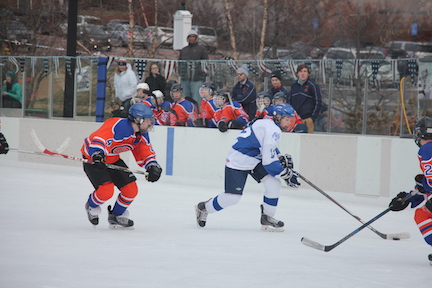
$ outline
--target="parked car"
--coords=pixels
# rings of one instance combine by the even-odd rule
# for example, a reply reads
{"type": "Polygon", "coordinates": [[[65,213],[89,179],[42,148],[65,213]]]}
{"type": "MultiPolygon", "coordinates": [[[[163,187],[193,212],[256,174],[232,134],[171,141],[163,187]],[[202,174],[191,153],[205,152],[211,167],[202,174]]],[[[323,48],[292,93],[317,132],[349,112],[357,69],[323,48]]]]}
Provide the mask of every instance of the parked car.
{"type": "Polygon", "coordinates": [[[147,36],[148,45],[153,45],[154,38],[157,30],[158,40],[158,42],[157,40],[158,45],[167,46],[172,46],[173,44],[173,38],[174,32],[173,28],[167,27],[157,27],[158,29],[156,30],[156,26],[147,26],[149,27],[145,28],[145,32],[147,36]]]}
{"type": "MultiPolygon", "coordinates": [[[[103,21],[98,17],[93,16],[79,15],[77,17],[77,28],[89,25],[104,25],[103,21]]],[[[62,29],[63,34],[67,35],[68,26],[68,22],[65,22],[60,25],[61,31],[62,29]]]]}
{"type": "Polygon", "coordinates": [[[34,37],[34,33],[24,25],[22,21],[16,20],[10,20],[5,23],[6,26],[2,27],[2,29],[0,29],[0,39],[7,40],[16,44],[17,45],[24,44],[30,42],[34,37]]]}
{"type": "Polygon", "coordinates": [[[410,58],[419,58],[432,57],[432,43],[419,42],[407,41],[391,41],[384,46],[387,48],[398,49],[402,49],[406,51],[409,55],[410,58]]]}
{"type": "Polygon", "coordinates": [[[339,60],[343,60],[339,76],[338,73],[338,69],[336,61],[330,61],[326,62],[326,73],[341,85],[352,85],[355,77],[356,73],[355,69],[358,69],[357,74],[360,75],[367,76],[371,82],[373,79],[372,60],[379,60],[379,65],[378,72],[375,79],[381,87],[384,86],[393,86],[399,79],[399,72],[392,69],[391,62],[387,60],[383,52],[376,49],[362,49],[358,51],[354,48],[333,47],[328,49],[327,53],[323,56],[323,60],[330,59],[339,60]],[[354,61],[358,58],[364,60],[359,62],[354,61]]]}
{"type": "MultiPolygon", "coordinates": [[[[120,24],[120,22],[115,25],[109,25],[112,29],[108,29],[109,34],[111,38],[113,46],[117,46],[124,47],[128,45],[131,34],[129,23],[120,24]]],[[[144,28],[136,24],[133,29],[133,45],[136,46],[146,48],[148,45],[149,40],[144,28]]]]}
{"type": "MultiPolygon", "coordinates": [[[[305,54],[300,51],[296,49],[290,48],[274,48],[266,46],[263,50],[263,59],[287,59],[285,60],[292,59],[305,59],[307,58],[305,54]]],[[[258,60],[260,55],[257,52],[256,59],[258,60]]]]}
{"type": "Polygon", "coordinates": [[[112,19],[106,23],[106,27],[108,31],[110,31],[114,30],[118,27],[124,24],[130,25],[129,24],[129,20],[119,19],[112,19]]]}
{"type": "Polygon", "coordinates": [[[198,43],[201,45],[205,46],[210,53],[215,53],[216,49],[218,48],[217,35],[216,31],[214,28],[206,26],[199,26],[193,25],[192,28],[194,30],[198,33],[198,43]]]}
{"type": "Polygon", "coordinates": [[[87,25],[85,26],[78,27],[78,31],[77,40],[81,42],[85,47],[91,51],[93,50],[106,51],[111,51],[112,49],[111,39],[109,38],[109,34],[104,25],[87,25]]]}

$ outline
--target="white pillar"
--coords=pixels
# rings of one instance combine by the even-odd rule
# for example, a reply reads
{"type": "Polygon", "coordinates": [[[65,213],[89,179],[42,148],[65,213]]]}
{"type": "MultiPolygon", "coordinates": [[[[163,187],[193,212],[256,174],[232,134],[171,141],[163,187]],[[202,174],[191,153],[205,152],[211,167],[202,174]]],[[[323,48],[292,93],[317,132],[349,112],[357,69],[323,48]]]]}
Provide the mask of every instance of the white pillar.
{"type": "Polygon", "coordinates": [[[188,44],[187,41],[187,35],[190,30],[191,30],[192,22],[192,16],[193,16],[189,11],[185,10],[177,10],[173,16],[174,16],[174,27],[173,46],[173,50],[180,50],[188,44]]]}

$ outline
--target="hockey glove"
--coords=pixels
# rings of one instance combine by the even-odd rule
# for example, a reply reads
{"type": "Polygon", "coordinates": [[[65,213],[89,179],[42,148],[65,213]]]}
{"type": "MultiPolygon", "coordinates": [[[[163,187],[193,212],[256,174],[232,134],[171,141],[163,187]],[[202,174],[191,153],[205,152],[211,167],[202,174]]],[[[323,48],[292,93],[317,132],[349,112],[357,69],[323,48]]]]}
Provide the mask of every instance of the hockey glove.
{"type": "Polygon", "coordinates": [[[389,209],[393,211],[399,211],[403,210],[409,205],[410,201],[403,201],[403,198],[408,194],[405,192],[399,192],[396,197],[393,198],[389,205],[389,209]]]}
{"type": "Polygon", "coordinates": [[[162,168],[161,167],[158,163],[155,162],[148,165],[146,172],[147,170],[148,175],[146,175],[146,180],[150,182],[154,182],[158,181],[160,177],[162,172],[162,168]]]}
{"type": "Polygon", "coordinates": [[[230,120],[228,123],[228,128],[231,129],[243,129],[243,126],[239,121],[235,120],[230,120]]]}
{"type": "Polygon", "coordinates": [[[9,150],[9,146],[3,134],[1,132],[0,135],[0,154],[7,154],[9,150]]]}
{"type": "Polygon", "coordinates": [[[194,121],[195,128],[196,127],[208,127],[208,119],[206,118],[200,118],[194,121]]]}
{"type": "Polygon", "coordinates": [[[228,126],[226,122],[220,121],[218,124],[218,128],[220,132],[226,132],[228,130],[228,126]]]}
{"type": "Polygon", "coordinates": [[[429,192],[425,190],[423,185],[422,181],[425,177],[424,174],[417,174],[415,177],[416,188],[417,188],[420,193],[427,193],[429,192]]]}
{"type": "Polygon", "coordinates": [[[285,179],[286,184],[291,187],[293,188],[297,188],[302,184],[297,181],[298,173],[295,171],[293,171],[293,174],[291,178],[287,179],[285,179]]]}
{"type": "Polygon", "coordinates": [[[281,155],[283,154],[278,154],[278,158],[282,166],[285,168],[293,169],[294,168],[293,161],[291,155],[287,154],[281,155]]]}
{"type": "Polygon", "coordinates": [[[95,169],[101,171],[105,169],[106,169],[105,161],[106,159],[104,154],[102,151],[98,150],[92,154],[92,164],[95,169]]]}

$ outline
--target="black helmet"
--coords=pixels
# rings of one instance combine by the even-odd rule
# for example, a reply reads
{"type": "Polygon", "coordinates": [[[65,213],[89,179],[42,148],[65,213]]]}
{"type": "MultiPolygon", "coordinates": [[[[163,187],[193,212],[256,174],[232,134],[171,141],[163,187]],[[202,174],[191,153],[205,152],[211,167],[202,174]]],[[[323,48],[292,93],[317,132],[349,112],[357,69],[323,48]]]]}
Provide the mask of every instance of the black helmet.
{"type": "Polygon", "coordinates": [[[215,85],[214,83],[209,81],[210,82],[204,82],[199,89],[199,93],[202,98],[212,97],[210,96],[212,96],[214,91],[215,91],[215,85]]]}
{"type": "Polygon", "coordinates": [[[422,117],[417,123],[413,135],[415,143],[420,147],[421,146],[420,141],[421,139],[428,140],[432,140],[432,118],[428,117],[422,117]]]}
{"type": "Polygon", "coordinates": [[[182,87],[180,83],[174,83],[171,87],[170,91],[173,92],[182,92],[182,87]]]}
{"type": "Polygon", "coordinates": [[[225,103],[229,102],[230,93],[228,90],[224,89],[219,89],[221,90],[217,90],[214,95],[214,102],[216,106],[216,107],[221,108],[225,103]]]}

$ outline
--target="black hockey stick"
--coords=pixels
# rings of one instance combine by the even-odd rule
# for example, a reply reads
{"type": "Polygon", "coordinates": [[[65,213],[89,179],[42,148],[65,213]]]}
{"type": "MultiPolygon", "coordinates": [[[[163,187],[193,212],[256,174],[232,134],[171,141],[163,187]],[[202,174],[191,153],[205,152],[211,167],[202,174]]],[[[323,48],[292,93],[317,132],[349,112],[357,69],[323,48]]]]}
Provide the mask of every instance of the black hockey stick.
{"type": "MultiPolygon", "coordinates": [[[[386,214],[390,211],[391,211],[390,206],[382,212],[377,215],[349,234],[342,238],[342,239],[331,245],[323,245],[305,237],[302,238],[301,241],[303,244],[312,248],[326,252],[330,251],[344,242],[377,220],[386,214]]],[[[402,201],[404,202],[410,199],[412,196],[418,192],[417,190],[413,190],[412,192],[404,197],[402,201]]]]}
{"type": "MultiPolygon", "coordinates": [[[[348,210],[334,199],[302,175],[298,172],[298,176],[304,181],[323,195],[342,209],[357,220],[363,224],[365,224],[366,223],[361,220],[361,218],[355,215],[348,210]]],[[[397,233],[391,234],[386,234],[382,233],[371,226],[369,224],[367,227],[379,236],[384,239],[389,240],[393,240],[408,239],[410,236],[410,234],[406,232],[397,233]]]]}

